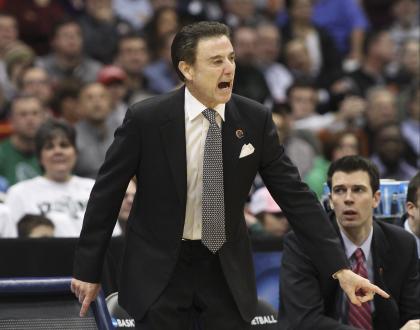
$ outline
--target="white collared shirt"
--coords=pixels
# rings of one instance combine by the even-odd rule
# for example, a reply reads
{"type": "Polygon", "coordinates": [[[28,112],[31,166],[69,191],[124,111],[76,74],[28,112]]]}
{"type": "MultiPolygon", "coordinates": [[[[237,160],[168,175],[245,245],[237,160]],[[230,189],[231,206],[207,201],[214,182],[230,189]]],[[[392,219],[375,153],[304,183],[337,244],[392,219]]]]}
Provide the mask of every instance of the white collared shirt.
{"type": "MultiPolygon", "coordinates": [[[[186,145],[187,167],[187,189],[186,212],[183,234],[183,238],[195,240],[201,239],[202,221],[202,190],[203,168],[203,158],[205,141],[209,127],[209,122],[201,112],[208,108],[195,98],[186,87],[185,90],[185,123],[186,145]]],[[[216,121],[220,128],[225,118],[225,104],[219,104],[214,109],[216,112],[216,121]]]]}

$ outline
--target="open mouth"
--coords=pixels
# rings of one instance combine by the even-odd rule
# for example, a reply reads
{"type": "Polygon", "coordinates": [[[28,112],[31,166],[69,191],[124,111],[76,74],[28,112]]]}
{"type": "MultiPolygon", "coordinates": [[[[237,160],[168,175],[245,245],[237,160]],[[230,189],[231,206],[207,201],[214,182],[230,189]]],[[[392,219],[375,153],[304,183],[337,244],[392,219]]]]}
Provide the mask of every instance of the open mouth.
{"type": "Polygon", "coordinates": [[[343,212],[344,215],[349,216],[353,216],[357,215],[357,212],[352,210],[347,210],[343,212]]]}
{"type": "Polygon", "coordinates": [[[231,82],[221,82],[218,84],[218,88],[221,89],[227,89],[231,87],[231,82]]]}

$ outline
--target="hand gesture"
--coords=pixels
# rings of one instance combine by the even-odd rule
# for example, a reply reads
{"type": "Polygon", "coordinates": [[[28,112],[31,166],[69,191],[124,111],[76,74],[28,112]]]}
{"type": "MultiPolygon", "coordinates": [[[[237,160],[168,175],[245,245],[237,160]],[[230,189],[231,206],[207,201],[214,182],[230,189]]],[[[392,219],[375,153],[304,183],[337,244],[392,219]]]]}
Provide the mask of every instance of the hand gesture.
{"type": "Polygon", "coordinates": [[[82,317],[86,315],[91,302],[95,300],[99,292],[101,287],[99,283],[91,283],[78,280],[73,278],[71,282],[71,290],[75,295],[78,299],[82,306],[80,312],[80,316],[82,317]]]}

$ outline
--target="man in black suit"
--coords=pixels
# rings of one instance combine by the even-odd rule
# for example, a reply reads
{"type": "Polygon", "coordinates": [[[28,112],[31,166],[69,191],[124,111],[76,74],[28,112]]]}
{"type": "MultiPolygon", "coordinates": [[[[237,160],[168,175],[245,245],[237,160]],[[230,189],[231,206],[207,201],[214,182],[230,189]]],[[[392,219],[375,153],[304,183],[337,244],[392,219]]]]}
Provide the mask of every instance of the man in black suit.
{"type": "Polygon", "coordinates": [[[136,321],[137,329],[189,329],[192,316],[198,313],[205,329],[245,330],[254,316],[257,300],[250,244],[244,219],[243,207],[255,175],[259,171],[268,188],[311,254],[311,258],[330,275],[335,273],[341,285],[355,304],[372,299],[374,291],[387,296],[385,292],[347,269],[347,263],[336,234],[326,218],[314,195],[300,179],[296,169],[285,155],[284,150],[279,144],[270,112],[258,103],[231,93],[236,64],[227,26],[216,22],[201,22],[186,26],[175,36],[171,49],[174,66],[186,86],[178,90],[140,102],[129,108],[123,124],[116,132],[114,141],[100,170],[87,207],[81,236],[75,257],[72,289],[82,304],[81,315],[85,314],[90,303],[96,296],[99,290],[101,264],[128,182],[133,175],[137,176],[138,188],[128,222],[126,247],[123,262],[119,300],[121,304],[136,321]],[[356,286],[365,288],[365,296],[360,300],[355,297],[356,286]]]}
{"type": "Polygon", "coordinates": [[[377,167],[369,161],[359,156],[347,156],[332,163],[328,172],[328,184],[330,188],[330,204],[335,214],[332,218],[352,267],[357,267],[356,255],[364,256],[362,264],[370,280],[390,293],[391,297],[388,301],[376,295],[372,302],[364,303],[360,310],[351,305],[340,290],[336,282],[331,279],[323,269],[319,270],[308,256],[307,249],[296,235],[291,233],[285,240],[281,274],[281,302],[279,321],[281,329],[339,329],[343,330],[358,329],[377,329],[381,330],[410,329],[420,329],[420,281],[417,263],[417,254],[416,243],[411,235],[397,226],[373,220],[373,210],[380,202],[379,175],[377,167]]]}

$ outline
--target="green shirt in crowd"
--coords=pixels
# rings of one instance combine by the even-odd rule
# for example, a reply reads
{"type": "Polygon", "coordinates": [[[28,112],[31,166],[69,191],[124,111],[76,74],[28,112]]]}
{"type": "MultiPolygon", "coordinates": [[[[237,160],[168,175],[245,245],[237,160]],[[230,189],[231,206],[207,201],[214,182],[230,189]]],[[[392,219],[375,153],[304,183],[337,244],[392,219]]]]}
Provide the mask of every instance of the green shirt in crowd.
{"type": "Polygon", "coordinates": [[[7,182],[9,186],[21,181],[35,177],[42,173],[40,166],[37,159],[33,153],[30,154],[21,152],[14,147],[11,142],[9,138],[0,143],[0,174],[7,182]]]}

